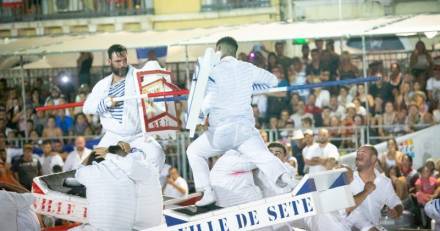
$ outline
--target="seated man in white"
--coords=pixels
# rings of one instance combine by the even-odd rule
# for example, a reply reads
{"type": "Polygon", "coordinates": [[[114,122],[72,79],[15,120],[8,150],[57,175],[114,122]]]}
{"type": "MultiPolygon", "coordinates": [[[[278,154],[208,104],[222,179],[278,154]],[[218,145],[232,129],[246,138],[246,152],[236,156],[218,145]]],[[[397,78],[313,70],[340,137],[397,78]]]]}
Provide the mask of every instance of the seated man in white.
{"type": "Polygon", "coordinates": [[[167,197],[176,198],[182,198],[188,195],[188,185],[185,179],[183,179],[180,175],[176,167],[171,167],[169,170],[169,174],[167,178],[167,182],[163,190],[163,195],[167,197]]]}

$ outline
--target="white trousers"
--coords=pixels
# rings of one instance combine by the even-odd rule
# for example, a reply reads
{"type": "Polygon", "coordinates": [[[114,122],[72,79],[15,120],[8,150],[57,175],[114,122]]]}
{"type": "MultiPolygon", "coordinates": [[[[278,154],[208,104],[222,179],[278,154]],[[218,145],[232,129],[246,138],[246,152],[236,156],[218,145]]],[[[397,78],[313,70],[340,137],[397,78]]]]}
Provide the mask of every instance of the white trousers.
{"type": "Polygon", "coordinates": [[[141,133],[135,134],[131,136],[122,136],[112,132],[108,131],[106,131],[104,135],[101,139],[97,147],[108,147],[112,145],[116,145],[119,141],[123,141],[127,143],[130,143],[136,140],[137,139],[143,138],[143,134],[141,133]]]}
{"type": "Polygon", "coordinates": [[[230,123],[218,127],[210,128],[193,142],[189,146],[187,150],[188,161],[192,169],[196,190],[202,191],[210,187],[209,174],[208,158],[224,154],[227,151],[232,149],[241,153],[245,159],[254,164],[274,183],[275,183],[282,174],[286,172],[281,161],[270,152],[262,139],[259,135],[257,130],[251,125],[244,125],[236,123],[230,123]]]}

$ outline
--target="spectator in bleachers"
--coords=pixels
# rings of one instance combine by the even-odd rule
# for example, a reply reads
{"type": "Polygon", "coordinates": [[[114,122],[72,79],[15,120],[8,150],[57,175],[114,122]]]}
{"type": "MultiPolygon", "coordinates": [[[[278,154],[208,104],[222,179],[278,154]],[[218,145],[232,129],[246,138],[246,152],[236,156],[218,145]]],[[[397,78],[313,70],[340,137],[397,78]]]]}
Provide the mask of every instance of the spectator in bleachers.
{"type": "Polygon", "coordinates": [[[269,72],[273,72],[272,71],[273,68],[278,66],[279,65],[278,61],[277,56],[274,52],[269,52],[268,55],[267,60],[267,64],[266,68],[269,72]]]}
{"type": "MultiPolygon", "coordinates": [[[[330,93],[328,90],[321,88],[315,88],[313,91],[314,96],[315,94],[316,99],[315,104],[317,108],[321,108],[321,109],[326,106],[329,106],[330,100],[330,93]]],[[[321,81],[317,80],[319,81],[315,81],[314,83],[318,83],[321,81]]]]}
{"type": "Polygon", "coordinates": [[[169,170],[169,174],[167,180],[167,182],[163,190],[163,195],[168,197],[175,198],[180,198],[184,197],[189,194],[188,193],[188,186],[186,180],[181,177],[176,167],[171,167],[169,170]]]}
{"type": "Polygon", "coordinates": [[[424,86],[427,76],[432,66],[433,61],[431,56],[427,50],[423,41],[418,41],[415,46],[415,48],[410,57],[410,64],[409,66],[412,74],[417,82],[421,83],[424,86]]]}
{"type": "Polygon", "coordinates": [[[392,63],[390,66],[390,73],[388,79],[387,79],[393,88],[398,90],[403,80],[403,77],[401,72],[400,65],[397,63],[392,63]]]}
{"type": "Polygon", "coordinates": [[[277,63],[279,63],[281,65],[282,69],[281,69],[285,80],[287,77],[287,70],[292,63],[292,59],[286,56],[285,55],[285,43],[284,41],[280,41],[275,43],[275,52],[277,56],[277,63]]]}
{"type": "Polygon", "coordinates": [[[44,111],[38,111],[31,116],[31,117],[34,123],[35,130],[36,130],[38,134],[42,135],[43,133],[44,127],[46,126],[47,122],[47,120],[46,115],[44,111]]]}
{"type": "Polygon", "coordinates": [[[340,62],[338,70],[338,74],[339,74],[337,79],[341,80],[357,78],[359,75],[359,71],[358,69],[352,62],[351,56],[349,52],[347,51],[343,51],[340,57],[340,62]]]}
{"type": "Polygon", "coordinates": [[[304,129],[313,129],[314,127],[313,117],[311,116],[304,116],[301,120],[301,128],[304,129]]]}
{"type": "Polygon", "coordinates": [[[78,136],[75,140],[75,146],[74,151],[70,152],[66,159],[63,167],[63,171],[68,171],[77,169],[81,164],[82,162],[88,158],[91,152],[91,150],[85,147],[86,143],[86,139],[82,136],[78,136]]]}
{"type": "Polygon", "coordinates": [[[397,142],[395,139],[396,138],[392,138],[387,141],[387,151],[383,153],[379,156],[379,163],[381,168],[383,172],[387,173],[389,169],[390,168],[396,166],[399,168],[401,168],[403,160],[404,155],[401,151],[400,153],[397,142]]]}
{"type": "Polygon", "coordinates": [[[319,127],[330,127],[331,125],[331,112],[329,107],[328,106],[324,106],[326,107],[323,107],[321,116],[322,120],[320,125],[317,126],[319,127]]]}
{"type": "Polygon", "coordinates": [[[71,129],[70,131],[72,136],[85,136],[92,135],[92,130],[90,126],[89,122],[85,114],[81,112],[81,113],[76,114],[74,120],[74,124],[71,129]]]}
{"type": "Polygon", "coordinates": [[[303,101],[299,101],[296,107],[294,109],[293,107],[294,113],[290,116],[290,120],[291,120],[294,122],[295,128],[302,128],[302,119],[307,116],[313,116],[310,114],[305,113],[305,106],[303,101]]]}
{"type": "Polygon", "coordinates": [[[46,125],[43,130],[42,135],[43,138],[48,139],[56,139],[61,140],[63,135],[63,134],[62,130],[58,127],[56,127],[56,121],[54,116],[49,116],[47,120],[46,125]]]}
{"type": "Polygon", "coordinates": [[[311,77],[309,76],[319,76],[321,71],[320,60],[320,53],[318,49],[312,49],[311,52],[311,59],[308,65],[306,65],[306,67],[305,72],[308,79],[311,77]]]}
{"type": "Polygon", "coordinates": [[[293,177],[297,175],[297,169],[298,165],[297,164],[296,159],[291,159],[292,162],[289,161],[289,155],[288,155],[286,147],[282,144],[277,142],[273,142],[268,145],[268,147],[269,151],[275,155],[278,159],[280,159],[284,166],[288,172],[289,175],[293,176],[293,177]]]}
{"type": "Polygon", "coordinates": [[[394,101],[394,97],[392,93],[392,87],[390,83],[385,81],[383,78],[383,77],[382,73],[379,73],[375,76],[380,78],[379,80],[372,84],[370,84],[369,91],[369,93],[373,96],[377,96],[383,99],[384,102],[392,102],[394,101]]]}
{"type": "Polygon", "coordinates": [[[304,111],[306,112],[304,113],[309,113],[313,115],[314,117],[319,115],[321,112],[321,108],[317,107],[316,104],[316,96],[314,94],[310,94],[307,99],[307,100],[304,111]]]}
{"type": "Polygon", "coordinates": [[[425,166],[423,166],[421,172],[420,177],[416,182],[415,184],[416,188],[416,195],[417,201],[420,205],[424,205],[429,201],[436,197],[435,193],[438,186],[437,180],[432,175],[432,171],[429,167],[425,166]]]}
{"type": "Polygon", "coordinates": [[[42,175],[46,175],[54,173],[53,172],[53,167],[56,165],[62,166],[65,164],[64,163],[61,157],[58,153],[52,151],[52,146],[50,141],[47,140],[43,142],[42,147],[43,151],[43,155],[40,159],[40,161],[42,168],[42,175]]]}
{"type": "Polygon", "coordinates": [[[309,56],[310,52],[310,48],[309,48],[308,44],[303,44],[301,48],[302,58],[301,56],[302,64],[303,62],[304,66],[307,66],[310,62],[309,56]]]}
{"type": "Polygon", "coordinates": [[[68,136],[70,131],[72,127],[74,122],[72,117],[70,115],[66,114],[66,110],[57,110],[57,116],[55,117],[55,121],[56,127],[60,128],[62,132],[63,136],[68,136]]]}
{"type": "Polygon", "coordinates": [[[281,128],[286,128],[286,127],[288,123],[290,118],[289,117],[290,115],[288,110],[286,109],[285,109],[281,111],[280,116],[278,122],[278,126],[276,127],[281,128]]]}
{"type": "Polygon", "coordinates": [[[320,56],[322,70],[323,69],[328,70],[329,74],[329,79],[327,80],[336,80],[337,70],[339,66],[339,61],[340,59],[338,54],[336,54],[334,46],[334,40],[329,39],[331,40],[327,40],[325,45],[326,49],[325,50],[321,52],[321,58],[320,56]]]}
{"type": "Polygon", "coordinates": [[[408,113],[405,120],[404,124],[406,125],[405,127],[405,131],[409,133],[412,132],[416,131],[418,125],[420,125],[422,121],[422,116],[419,110],[419,109],[418,105],[414,102],[412,102],[408,107],[408,113]]]}
{"type": "Polygon", "coordinates": [[[1,149],[0,150],[0,183],[4,183],[11,184],[17,186],[21,186],[19,182],[15,179],[13,172],[11,170],[10,165],[11,164],[7,163],[7,154],[5,149],[3,148],[1,149]]]}
{"type": "Polygon", "coordinates": [[[30,191],[32,186],[33,178],[42,175],[42,167],[37,155],[33,154],[33,148],[32,144],[25,144],[23,148],[23,155],[18,156],[17,160],[13,162],[11,169],[14,173],[20,184],[30,191]]]}
{"type": "Polygon", "coordinates": [[[428,95],[428,99],[433,102],[438,103],[440,103],[440,57],[436,57],[434,60],[433,71],[433,76],[428,79],[427,83],[426,88],[428,95]]]}
{"type": "Polygon", "coordinates": [[[329,138],[329,133],[327,129],[320,129],[318,135],[317,144],[311,146],[303,153],[304,157],[305,164],[310,165],[309,173],[314,173],[326,170],[326,162],[331,160],[338,161],[339,159],[339,154],[338,150],[335,145],[334,145],[329,142],[330,136],[329,138]]]}
{"type": "Polygon", "coordinates": [[[59,105],[60,103],[60,102],[64,96],[61,93],[60,89],[56,86],[52,86],[50,90],[50,95],[46,98],[44,106],[45,105],[59,105]]]}

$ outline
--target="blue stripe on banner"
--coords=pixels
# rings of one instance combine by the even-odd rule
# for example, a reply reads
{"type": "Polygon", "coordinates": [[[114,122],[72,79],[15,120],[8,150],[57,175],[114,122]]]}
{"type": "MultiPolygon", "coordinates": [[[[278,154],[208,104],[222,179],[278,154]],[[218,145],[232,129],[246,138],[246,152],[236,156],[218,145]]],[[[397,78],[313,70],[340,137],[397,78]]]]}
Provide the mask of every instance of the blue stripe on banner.
{"type": "Polygon", "coordinates": [[[302,186],[300,190],[299,190],[295,196],[296,196],[312,192],[314,192],[316,191],[316,187],[314,179],[308,179],[302,186]]]}
{"type": "Polygon", "coordinates": [[[159,58],[167,56],[167,46],[161,46],[161,47],[143,48],[137,48],[136,51],[137,59],[148,59],[148,56],[150,52],[152,56],[153,54],[158,58],[159,58]]]}
{"type": "Polygon", "coordinates": [[[186,221],[176,218],[166,215],[165,216],[165,220],[168,227],[177,225],[187,223],[186,221]]]}
{"type": "Polygon", "coordinates": [[[329,188],[330,189],[332,189],[338,187],[344,186],[349,184],[346,172],[342,172],[344,173],[341,173],[329,188]]]}

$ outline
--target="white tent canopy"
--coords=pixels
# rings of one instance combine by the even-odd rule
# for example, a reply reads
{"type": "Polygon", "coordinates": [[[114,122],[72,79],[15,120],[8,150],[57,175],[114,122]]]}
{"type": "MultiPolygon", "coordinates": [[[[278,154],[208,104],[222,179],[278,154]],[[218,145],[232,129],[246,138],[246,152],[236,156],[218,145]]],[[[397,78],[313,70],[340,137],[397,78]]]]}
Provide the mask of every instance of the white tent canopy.
{"type": "Polygon", "coordinates": [[[181,42],[180,45],[212,44],[222,37],[227,36],[233,37],[239,42],[253,42],[266,41],[283,40],[299,38],[332,38],[356,36],[362,36],[365,32],[378,26],[391,23],[402,19],[402,17],[384,17],[386,18],[370,19],[365,19],[338,21],[310,22],[301,22],[285,23],[281,22],[266,24],[256,24],[239,26],[226,31],[221,31],[202,37],[181,42]]]}
{"type": "Polygon", "coordinates": [[[440,15],[438,14],[429,15],[423,14],[425,15],[418,15],[401,20],[383,26],[379,28],[376,28],[365,33],[365,35],[408,35],[420,33],[440,32],[440,15]]]}

